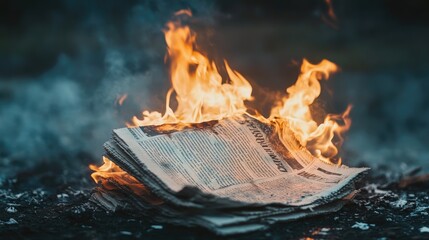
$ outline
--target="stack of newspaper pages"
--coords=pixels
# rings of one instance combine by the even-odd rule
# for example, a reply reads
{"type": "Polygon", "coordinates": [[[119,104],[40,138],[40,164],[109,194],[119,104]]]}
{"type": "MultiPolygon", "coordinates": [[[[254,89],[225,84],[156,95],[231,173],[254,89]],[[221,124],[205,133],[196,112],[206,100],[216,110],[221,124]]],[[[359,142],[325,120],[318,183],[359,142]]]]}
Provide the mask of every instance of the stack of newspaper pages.
{"type": "Polygon", "coordinates": [[[201,226],[221,235],[235,234],[264,229],[274,222],[286,221],[339,210],[348,199],[352,198],[356,191],[354,184],[367,169],[363,168],[352,168],[328,164],[312,156],[290,133],[288,139],[280,139],[272,127],[246,115],[239,117],[194,124],[179,128],[169,125],[114,129],[112,139],[105,143],[106,156],[130,175],[123,175],[120,182],[115,178],[107,179],[111,186],[102,185],[92,195],[91,200],[107,209],[114,210],[120,207],[130,207],[158,221],[188,226],[201,226]]]}

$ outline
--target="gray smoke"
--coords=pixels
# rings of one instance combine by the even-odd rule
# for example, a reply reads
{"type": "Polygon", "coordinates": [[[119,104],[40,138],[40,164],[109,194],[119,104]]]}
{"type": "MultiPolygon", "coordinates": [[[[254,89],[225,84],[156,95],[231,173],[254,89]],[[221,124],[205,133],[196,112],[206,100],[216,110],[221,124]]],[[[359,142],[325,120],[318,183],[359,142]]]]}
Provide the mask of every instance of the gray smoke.
{"type": "Polygon", "coordinates": [[[355,164],[362,163],[374,167],[387,167],[394,170],[401,171],[418,166],[427,171],[429,170],[429,153],[428,149],[429,137],[429,128],[427,120],[429,116],[429,96],[427,92],[429,85],[426,74],[417,73],[401,70],[390,70],[389,72],[375,73],[349,73],[339,74],[335,94],[339,100],[353,103],[354,107],[352,112],[353,124],[344,145],[345,154],[348,158],[346,163],[355,164]]]}
{"type": "MultiPolygon", "coordinates": [[[[98,11],[98,6],[68,1],[64,12],[71,13],[82,10],[83,16],[71,31],[74,50],[72,54],[59,52],[54,65],[36,76],[23,76],[7,74],[0,74],[0,134],[0,178],[6,175],[12,175],[16,169],[31,167],[41,162],[54,163],[65,166],[80,166],[99,162],[103,151],[102,145],[109,137],[113,128],[123,127],[125,122],[142,110],[151,107],[155,110],[162,109],[164,96],[169,84],[166,68],[163,61],[165,46],[162,30],[164,25],[176,10],[189,7],[197,15],[205,16],[201,19],[210,20],[211,4],[199,1],[192,1],[185,4],[179,1],[144,1],[140,4],[115,6],[119,3],[107,1],[102,10],[98,11]],[[122,107],[116,103],[117,98],[124,94],[129,95],[122,107]],[[116,19],[111,19],[115,14],[109,15],[109,11],[114,11],[118,8],[123,14],[116,19]]],[[[50,27],[62,34],[60,25],[54,24],[50,27]]],[[[56,16],[57,20],[62,21],[61,16],[56,16]]]]}

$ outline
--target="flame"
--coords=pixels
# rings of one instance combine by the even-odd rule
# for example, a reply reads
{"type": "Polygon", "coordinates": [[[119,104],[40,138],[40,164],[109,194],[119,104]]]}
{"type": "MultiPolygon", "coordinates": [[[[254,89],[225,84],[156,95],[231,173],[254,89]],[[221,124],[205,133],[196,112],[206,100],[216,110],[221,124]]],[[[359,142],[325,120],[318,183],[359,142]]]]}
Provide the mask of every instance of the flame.
{"type": "Polygon", "coordinates": [[[103,156],[103,160],[104,164],[102,166],[98,167],[94,165],[90,165],[89,168],[94,171],[91,175],[91,178],[97,183],[101,183],[104,189],[112,190],[116,189],[118,185],[122,186],[128,189],[138,196],[142,198],[146,201],[154,205],[162,204],[164,202],[162,200],[152,194],[150,190],[145,187],[145,186],[132,176],[125,172],[106,157],[103,156]],[[114,184],[111,179],[116,183],[114,184]]]}
{"type": "MultiPolygon", "coordinates": [[[[327,60],[323,60],[319,64],[313,65],[304,59],[301,68],[301,73],[296,83],[285,91],[289,93],[272,109],[270,118],[275,118],[286,119],[290,128],[303,147],[304,145],[313,155],[326,162],[333,162],[333,158],[337,155],[338,149],[332,141],[336,135],[340,141],[336,144],[341,146],[343,139],[341,134],[348,130],[351,124],[351,120],[348,116],[352,106],[348,107],[344,113],[339,115],[331,114],[327,115],[323,123],[319,124],[313,119],[310,106],[321,93],[321,86],[319,81],[323,79],[328,79],[330,74],[335,72],[339,69],[335,64],[327,60]],[[342,126],[340,123],[341,121],[345,123],[342,126]]],[[[282,131],[279,131],[280,137],[282,137],[282,131]]]]}
{"type": "MultiPolygon", "coordinates": [[[[245,101],[252,101],[252,86],[241,74],[231,68],[228,63],[224,61],[227,78],[222,78],[215,63],[211,61],[203,54],[197,50],[195,33],[187,26],[182,24],[179,17],[189,17],[193,14],[188,10],[181,10],[174,15],[174,20],[167,23],[164,31],[167,48],[167,58],[170,68],[170,76],[172,88],[167,93],[164,113],[143,111],[142,118],[134,116],[130,123],[126,123],[128,127],[154,125],[170,124],[174,123],[179,125],[167,125],[173,128],[179,128],[188,124],[220,119],[227,117],[248,114],[264,122],[274,124],[278,132],[280,138],[286,137],[285,125],[291,130],[302,146],[306,147],[311,153],[322,161],[329,163],[341,165],[341,159],[337,159],[338,149],[343,140],[342,134],[349,129],[351,122],[349,115],[352,106],[349,106],[343,114],[328,114],[322,123],[318,124],[312,117],[311,105],[321,92],[320,80],[326,79],[339,68],[333,63],[327,60],[323,60],[318,64],[312,64],[304,59],[301,68],[301,72],[295,84],[287,89],[284,97],[272,108],[270,116],[266,118],[261,115],[252,115],[246,111],[245,101]],[[177,107],[174,111],[169,105],[174,95],[177,107]]],[[[104,165],[98,168],[94,166],[89,167],[96,172],[91,175],[96,182],[109,177],[123,177],[126,173],[107,158],[103,158],[104,165]]]]}
{"type": "Polygon", "coordinates": [[[335,13],[332,0],[324,0],[325,3],[327,7],[327,16],[324,15],[324,13],[321,17],[324,22],[331,27],[335,29],[337,29],[338,28],[337,23],[337,17],[335,13]]]}
{"type": "Polygon", "coordinates": [[[115,101],[115,104],[121,106],[122,106],[125,100],[127,99],[128,95],[129,94],[121,94],[123,95],[118,95],[115,101]]]}
{"type": "Polygon", "coordinates": [[[334,11],[333,5],[332,4],[332,0],[325,0],[325,2],[328,8],[328,16],[334,21],[338,20],[337,19],[336,15],[334,11]]]}
{"type": "MultiPolygon", "coordinates": [[[[225,65],[228,75],[228,82],[224,80],[217,70],[217,65],[195,49],[195,43],[196,37],[188,26],[182,26],[180,21],[173,21],[166,24],[165,37],[168,53],[167,57],[170,63],[170,69],[172,89],[168,92],[166,102],[166,111],[163,116],[158,112],[143,112],[143,120],[133,116],[132,123],[127,126],[158,125],[168,123],[189,123],[202,122],[231,116],[246,112],[246,108],[244,104],[244,100],[251,100],[251,96],[252,88],[249,82],[239,73],[231,69],[225,60],[225,65]],[[169,105],[173,92],[176,96],[177,108],[174,112],[169,105]]],[[[187,11],[181,14],[191,15],[187,11]]]]}

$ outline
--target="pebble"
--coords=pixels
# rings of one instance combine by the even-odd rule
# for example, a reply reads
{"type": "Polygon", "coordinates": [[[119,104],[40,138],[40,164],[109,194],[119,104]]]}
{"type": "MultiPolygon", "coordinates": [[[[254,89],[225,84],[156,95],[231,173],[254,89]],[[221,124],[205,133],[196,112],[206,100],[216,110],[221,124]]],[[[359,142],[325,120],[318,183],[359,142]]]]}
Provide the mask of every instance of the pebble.
{"type": "Polygon", "coordinates": [[[162,225],[151,225],[151,228],[154,229],[160,230],[164,228],[163,227],[162,225]]]}
{"type": "Polygon", "coordinates": [[[60,193],[62,194],[57,194],[57,198],[59,201],[65,203],[63,202],[68,202],[69,196],[69,195],[65,193],[60,193]]]}
{"type": "Polygon", "coordinates": [[[13,218],[11,218],[6,222],[3,223],[9,225],[18,224],[18,222],[13,218]]]}
{"type": "Polygon", "coordinates": [[[425,207],[419,206],[421,207],[417,207],[415,210],[415,212],[421,212],[427,210],[425,209],[429,209],[429,207],[425,207]]]}
{"type": "Polygon", "coordinates": [[[131,236],[133,234],[131,232],[127,231],[121,231],[119,232],[123,235],[131,236]]]}
{"type": "Polygon", "coordinates": [[[429,233],[429,227],[422,227],[418,230],[422,233],[429,233]]]}
{"type": "Polygon", "coordinates": [[[57,194],[57,197],[58,199],[63,198],[68,198],[69,196],[69,195],[65,193],[60,193],[62,194],[57,194]]]}
{"type": "Polygon", "coordinates": [[[12,207],[7,207],[6,210],[6,212],[11,213],[16,213],[17,211],[17,209],[15,207],[11,206],[12,207]]]}
{"type": "Polygon", "coordinates": [[[369,224],[361,222],[357,222],[351,227],[354,228],[358,228],[362,230],[367,230],[371,227],[370,226],[372,227],[376,225],[374,224],[369,224]]]}
{"type": "Polygon", "coordinates": [[[77,206],[73,208],[72,209],[71,211],[75,214],[80,214],[84,212],[86,212],[86,210],[84,206],[80,205],[81,206],[77,206]]]}
{"type": "Polygon", "coordinates": [[[401,198],[391,204],[393,207],[398,208],[403,208],[407,203],[406,197],[404,196],[401,197],[401,198]]]}
{"type": "Polygon", "coordinates": [[[320,235],[328,235],[328,233],[330,230],[330,228],[321,228],[319,234],[320,235]]]}

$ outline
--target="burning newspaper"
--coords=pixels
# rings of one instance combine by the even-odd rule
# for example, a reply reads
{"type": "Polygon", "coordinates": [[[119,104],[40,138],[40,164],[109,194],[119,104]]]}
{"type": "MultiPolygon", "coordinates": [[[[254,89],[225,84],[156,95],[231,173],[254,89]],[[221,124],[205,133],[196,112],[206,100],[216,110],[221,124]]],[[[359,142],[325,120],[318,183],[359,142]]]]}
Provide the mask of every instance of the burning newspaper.
{"type": "Polygon", "coordinates": [[[209,229],[219,234],[232,234],[266,228],[271,223],[278,221],[285,221],[338,210],[345,201],[354,195],[354,183],[366,169],[341,167],[323,162],[311,155],[306,148],[302,147],[290,131],[289,138],[279,138],[273,127],[247,115],[189,125],[179,131],[168,125],[115,129],[111,140],[105,143],[106,154],[108,158],[134,178],[129,181],[139,184],[142,191],[136,191],[112,179],[106,178],[116,190],[112,192],[102,188],[93,195],[92,199],[104,207],[111,210],[126,206],[141,209],[143,213],[151,214],[161,221],[191,226],[198,225],[209,229]]]}
{"type": "Polygon", "coordinates": [[[319,109],[309,108],[321,92],[320,81],[339,69],[334,63],[324,60],[314,65],[304,59],[298,79],[274,105],[268,117],[257,114],[250,115],[245,103],[253,100],[251,84],[238,72],[230,68],[225,60],[226,79],[219,73],[216,64],[196,49],[196,34],[180,20],[192,16],[190,10],[183,10],[176,13],[174,19],[166,24],[165,35],[172,87],[167,95],[165,113],[144,111],[141,118],[135,116],[126,128],[114,130],[111,140],[105,143],[106,155],[102,167],[91,166],[93,179],[100,184],[92,196],[92,200],[105,208],[113,211],[120,208],[130,208],[159,221],[189,226],[201,226],[223,235],[252,231],[267,228],[270,223],[292,220],[313,215],[336,211],[355,194],[354,182],[367,170],[363,168],[349,168],[343,165],[337,155],[343,139],[342,134],[349,129],[352,121],[349,117],[350,107],[342,114],[326,114],[323,121],[313,119],[313,113],[319,109]],[[170,102],[174,102],[175,109],[170,108],[170,102]]]}

